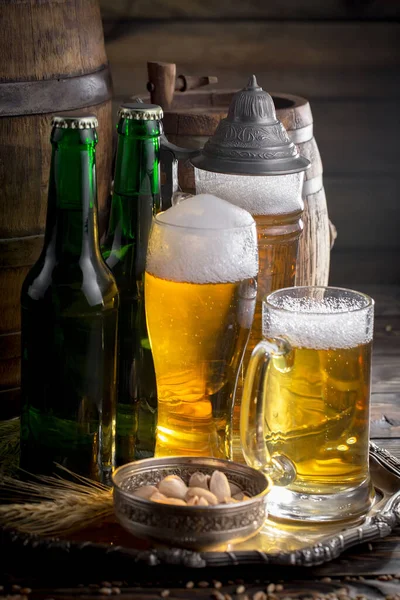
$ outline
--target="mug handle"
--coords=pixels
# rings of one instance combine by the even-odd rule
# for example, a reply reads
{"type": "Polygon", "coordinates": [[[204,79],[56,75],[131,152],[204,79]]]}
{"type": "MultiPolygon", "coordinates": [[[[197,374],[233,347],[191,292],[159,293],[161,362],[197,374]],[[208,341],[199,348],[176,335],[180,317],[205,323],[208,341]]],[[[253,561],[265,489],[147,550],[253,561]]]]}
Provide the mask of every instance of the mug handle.
{"type": "Polygon", "coordinates": [[[243,453],[247,464],[266,473],[277,485],[286,486],[296,479],[296,468],[290,459],[284,454],[275,453],[271,455],[266,444],[266,437],[269,432],[267,422],[265,418],[265,407],[268,395],[268,367],[272,358],[279,358],[282,363],[281,370],[287,370],[291,368],[290,361],[292,350],[289,343],[285,339],[271,338],[259,342],[252,352],[245,378],[240,416],[240,434],[243,453]]]}

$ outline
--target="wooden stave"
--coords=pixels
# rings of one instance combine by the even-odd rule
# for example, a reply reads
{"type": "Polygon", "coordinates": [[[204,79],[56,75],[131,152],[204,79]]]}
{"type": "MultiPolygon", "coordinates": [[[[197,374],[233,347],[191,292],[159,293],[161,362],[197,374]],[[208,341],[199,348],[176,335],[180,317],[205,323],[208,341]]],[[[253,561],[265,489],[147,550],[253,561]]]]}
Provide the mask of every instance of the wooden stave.
{"type": "Polygon", "coordinates": [[[29,0],[7,0],[0,3],[0,20],[4,25],[0,42],[0,55],[3,59],[2,67],[0,63],[0,81],[39,81],[45,79],[72,77],[96,71],[107,63],[99,5],[97,0],[77,0],[74,4],[67,0],[48,0],[33,3],[29,0]],[[29,43],[34,52],[25,52],[21,40],[29,43]],[[92,35],[88,36],[87,31],[91,31],[92,35]]]}
{"type": "Polygon", "coordinates": [[[5,192],[0,210],[0,418],[15,416],[19,409],[20,359],[20,289],[26,274],[37,259],[42,248],[47,206],[47,193],[51,154],[50,134],[52,114],[79,110],[81,114],[95,114],[99,120],[97,154],[99,232],[104,233],[108,218],[112,153],[112,87],[104,45],[101,19],[97,0],[77,1],[72,16],[70,3],[49,0],[32,7],[30,1],[10,0],[0,6],[0,21],[7,24],[7,34],[0,39],[0,55],[3,59],[0,64],[0,181],[5,192]],[[36,64],[21,40],[24,33],[31,41],[39,55],[36,64]],[[49,110],[52,100],[51,93],[54,89],[56,104],[53,111],[49,110]],[[33,20],[43,27],[29,33],[33,20]],[[35,102],[29,104],[29,93],[35,89],[35,102]],[[57,21],[63,22],[62,28],[52,27],[57,21]],[[15,34],[20,23],[23,33],[15,34]]]}
{"type": "Polygon", "coordinates": [[[305,156],[310,161],[311,166],[305,173],[303,191],[304,205],[303,221],[304,229],[299,241],[299,250],[295,281],[296,286],[308,285],[317,286],[328,286],[329,276],[331,239],[331,232],[326,199],[323,183],[323,166],[317,143],[313,135],[313,120],[310,104],[306,99],[281,93],[280,98],[294,102],[294,107],[278,109],[277,114],[284,125],[292,141],[296,144],[301,155],[305,156]]]}
{"type": "Polygon", "coordinates": [[[295,283],[296,286],[306,285],[319,286],[328,286],[330,261],[331,233],[324,186],[320,190],[313,194],[306,195],[304,199],[305,207],[303,215],[303,232],[299,242],[299,256],[296,270],[295,283]],[[307,250],[312,245],[314,252],[310,254],[307,250]]]}

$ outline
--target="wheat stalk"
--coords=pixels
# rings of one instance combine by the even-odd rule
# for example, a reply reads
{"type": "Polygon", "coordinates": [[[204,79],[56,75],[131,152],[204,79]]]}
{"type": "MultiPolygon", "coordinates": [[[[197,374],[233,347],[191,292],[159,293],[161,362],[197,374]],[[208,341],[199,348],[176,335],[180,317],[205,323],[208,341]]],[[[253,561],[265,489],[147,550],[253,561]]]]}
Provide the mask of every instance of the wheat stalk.
{"type": "Polygon", "coordinates": [[[86,527],[94,522],[108,517],[113,514],[113,503],[111,490],[106,486],[76,474],[58,465],[56,465],[77,480],[68,480],[58,476],[37,476],[35,481],[29,481],[19,480],[7,475],[0,477],[0,487],[7,492],[8,499],[17,500],[11,504],[0,505],[0,526],[12,528],[26,533],[42,535],[59,535],[73,532],[86,527]]]}
{"type": "Polygon", "coordinates": [[[20,428],[20,418],[15,418],[10,420],[0,421],[0,471],[3,473],[12,473],[18,468],[19,456],[20,428]]]}

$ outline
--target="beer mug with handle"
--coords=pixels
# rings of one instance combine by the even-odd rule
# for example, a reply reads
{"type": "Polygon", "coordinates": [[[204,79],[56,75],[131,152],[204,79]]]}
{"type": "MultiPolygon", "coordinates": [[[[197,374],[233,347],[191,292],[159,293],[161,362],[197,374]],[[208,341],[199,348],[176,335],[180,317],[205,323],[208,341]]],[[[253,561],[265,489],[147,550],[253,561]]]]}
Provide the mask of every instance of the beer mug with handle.
{"type": "Polygon", "coordinates": [[[254,349],[246,375],[243,401],[241,409],[241,440],[246,463],[271,475],[276,484],[268,497],[268,514],[279,519],[331,522],[358,518],[365,514],[372,505],[374,493],[369,473],[369,418],[372,338],[373,334],[374,300],[364,294],[345,289],[329,287],[297,287],[277,290],[263,300],[263,339],[254,349]]]}

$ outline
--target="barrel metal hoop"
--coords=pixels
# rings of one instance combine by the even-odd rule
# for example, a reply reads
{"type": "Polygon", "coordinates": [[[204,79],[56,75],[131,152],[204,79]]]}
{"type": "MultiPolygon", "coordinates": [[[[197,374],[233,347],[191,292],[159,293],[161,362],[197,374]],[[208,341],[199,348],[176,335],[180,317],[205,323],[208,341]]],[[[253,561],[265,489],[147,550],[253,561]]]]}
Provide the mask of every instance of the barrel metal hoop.
{"type": "Polygon", "coordinates": [[[112,82],[108,64],[97,71],[74,77],[63,77],[38,81],[0,82],[0,116],[5,117],[10,116],[20,116],[51,113],[75,110],[100,104],[110,99],[112,95],[112,82]]]}
{"type": "Polygon", "coordinates": [[[292,130],[287,130],[287,133],[291,141],[295,144],[300,144],[309,141],[313,138],[313,124],[311,124],[301,128],[292,130]]]}
{"type": "Polygon", "coordinates": [[[303,196],[307,196],[318,193],[322,188],[323,186],[323,180],[322,175],[319,175],[309,180],[305,180],[303,184],[303,196]]]}

